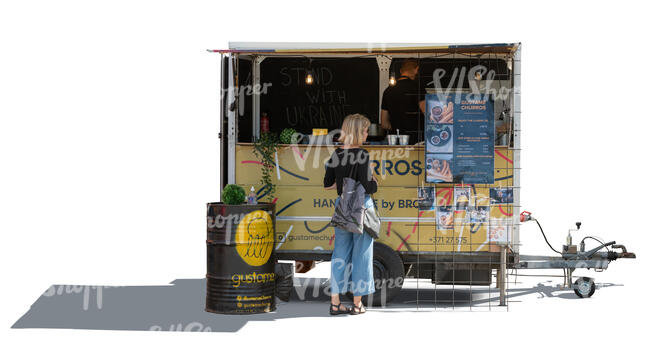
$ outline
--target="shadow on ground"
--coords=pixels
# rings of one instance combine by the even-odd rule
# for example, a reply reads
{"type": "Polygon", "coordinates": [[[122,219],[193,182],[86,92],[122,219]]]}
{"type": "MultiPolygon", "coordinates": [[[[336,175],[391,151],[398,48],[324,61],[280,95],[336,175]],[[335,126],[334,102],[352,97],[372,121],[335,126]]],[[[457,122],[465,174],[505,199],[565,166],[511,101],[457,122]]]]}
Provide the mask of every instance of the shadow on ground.
{"type": "MultiPolygon", "coordinates": [[[[328,317],[329,281],[323,278],[294,278],[295,285],[289,302],[277,301],[277,308],[275,312],[247,315],[226,315],[204,312],[206,279],[179,279],[166,286],[86,286],[54,285],[47,289],[11,328],[56,328],[69,329],[191,331],[235,332],[251,321],[270,321],[287,318],[318,317],[328,317]]],[[[403,288],[401,293],[385,307],[368,308],[378,312],[416,311],[420,308],[453,308],[457,307],[493,309],[497,307],[499,302],[498,290],[493,287],[463,287],[439,286],[434,289],[403,288]]],[[[578,299],[571,290],[541,283],[531,288],[509,288],[507,298],[509,303],[516,302],[517,297],[534,294],[541,298],[557,298],[578,299]]],[[[613,284],[599,284],[598,288],[613,286],[613,284]]],[[[336,318],[354,318],[354,316],[336,316],[336,318]]],[[[350,300],[343,297],[344,302],[350,300]]]]}

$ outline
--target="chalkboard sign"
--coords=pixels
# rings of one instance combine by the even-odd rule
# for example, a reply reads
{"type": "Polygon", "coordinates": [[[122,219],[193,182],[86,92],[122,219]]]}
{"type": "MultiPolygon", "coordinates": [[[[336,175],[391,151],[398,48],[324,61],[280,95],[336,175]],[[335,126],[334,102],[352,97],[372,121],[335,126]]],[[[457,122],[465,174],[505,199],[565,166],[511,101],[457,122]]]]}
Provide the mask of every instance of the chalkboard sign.
{"type": "Polygon", "coordinates": [[[278,133],[285,128],[293,128],[304,134],[311,134],[312,128],[326,128],[330,130],[340,128],[343,119],[346,115],[356,113],[364,114],[374,123],[378,123],[379,81],[379,71],[375,58],[317,58],[310,60],[306,58],[281,58],[267,57],[260,65],[261,76],[260,85],[267,85],[266,92],[261,95],[260,112],[267,112],[270,119],[270,131],[278,133]],[[313,81],[312,85],[307,85],[305,79],[308,70],[312,71],[313,81]]]}

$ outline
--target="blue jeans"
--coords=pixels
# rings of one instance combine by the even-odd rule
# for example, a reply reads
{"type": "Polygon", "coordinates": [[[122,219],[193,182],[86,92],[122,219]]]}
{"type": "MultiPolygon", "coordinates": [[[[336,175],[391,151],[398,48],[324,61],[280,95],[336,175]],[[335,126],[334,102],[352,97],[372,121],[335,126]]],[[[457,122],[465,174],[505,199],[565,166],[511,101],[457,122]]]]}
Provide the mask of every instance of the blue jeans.
{"type": "MultiPolygon", "coordinates": [[[[361,234],[352,233],[342,229],[335,227],[335,235],[334,248],[331,258],[331,294],[339,294],[351,291],[354,296],[364,296],[375,292],[373,273],[373,244],[374,240],[370,235],[365,232],[361,234]]],[[[370,195],[366,194],[365,207],[375,207],[370,195]]],[[[340,201],[340,197],[335,200],[335,206],[340,201]]]]}

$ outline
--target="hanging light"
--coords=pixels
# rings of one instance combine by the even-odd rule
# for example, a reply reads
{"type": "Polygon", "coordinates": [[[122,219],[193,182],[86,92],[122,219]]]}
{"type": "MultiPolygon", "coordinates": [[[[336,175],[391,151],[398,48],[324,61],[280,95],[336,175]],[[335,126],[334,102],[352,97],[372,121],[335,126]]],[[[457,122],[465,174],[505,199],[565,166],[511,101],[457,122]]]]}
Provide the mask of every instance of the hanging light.
{"type": "Polygon", "coordinates": [[[313,75],[312,64],[312,60],[313,59],[309,58],[308,63],[308,69],[307,67],[306,72],[305,81],[306,85],[312,85],[314,80],[313,75]]]}
{"type": "Polygon", "coordinates": [[[395,75],[394,72],[391,72],[390,76],[389,83],[390,86],[394,86],[396,83],[395,75]]]}
{"type": "MultiPolygon", "coordinates": [[[[475,73],[474,78],[475,80],[480,81],[482,78],[482,74],[479,67],[475,73]]],[[[480,67],[484,67],[481,64],[480,54],[478,57],[478,64],[475,66],[480,67]]]]}

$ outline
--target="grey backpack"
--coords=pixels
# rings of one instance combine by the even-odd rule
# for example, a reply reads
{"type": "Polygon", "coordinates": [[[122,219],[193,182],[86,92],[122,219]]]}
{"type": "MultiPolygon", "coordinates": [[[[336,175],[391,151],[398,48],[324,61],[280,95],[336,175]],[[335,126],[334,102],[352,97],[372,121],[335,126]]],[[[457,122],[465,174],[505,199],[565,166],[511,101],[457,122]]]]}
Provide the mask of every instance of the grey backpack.
{"type": "Polygon", "coordinates": [[[357,165],[355,165],[352,170],[349,177],[344,177],[342,191],[339,202],[335,207],[331,221],[331,225],[353,233],[361,234],[365,231],[375,239],[379,237],[380,223],[379,219],[373,199],[373,207],[369,208],[365,208],[365,197],[366,191],[362,184],[351,177],[355,176],[357,165]]]}

